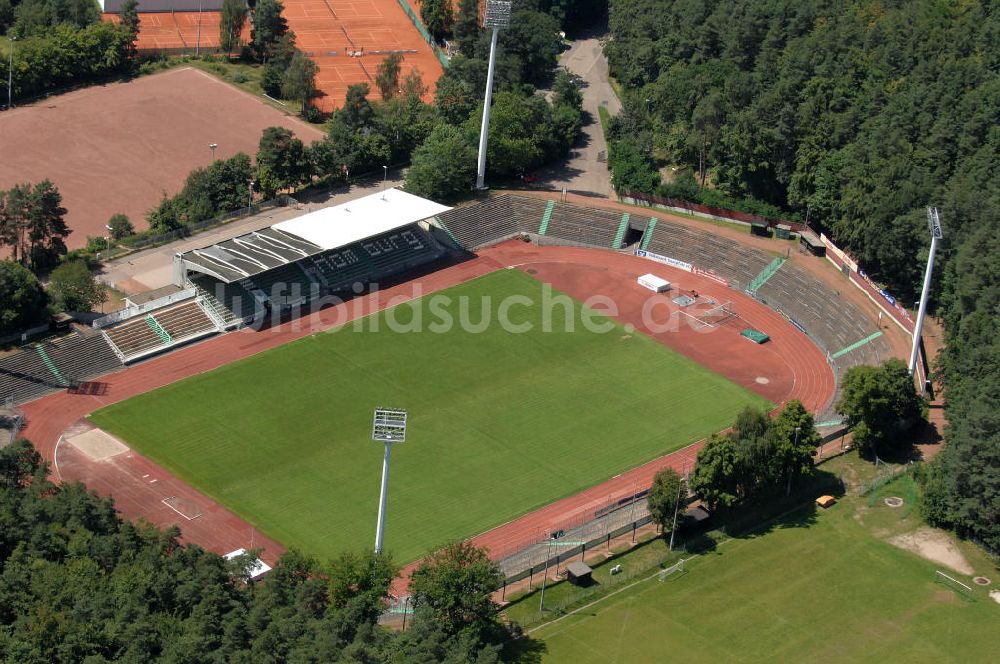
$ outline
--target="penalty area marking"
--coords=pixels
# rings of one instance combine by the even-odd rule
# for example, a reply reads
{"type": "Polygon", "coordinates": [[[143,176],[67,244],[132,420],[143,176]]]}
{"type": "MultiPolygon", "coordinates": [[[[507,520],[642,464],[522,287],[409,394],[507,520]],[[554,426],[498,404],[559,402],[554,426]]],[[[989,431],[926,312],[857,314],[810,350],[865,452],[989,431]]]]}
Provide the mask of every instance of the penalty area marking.
{"type": "Polygon", "coordinates": [[[176,496],[171,496],[160,500],[163,504],[187,520],[190,521],[197,519],[203,514],[201,510],[190,502],[176,496]],[[193,515],[185,512],[182,508],[187,508],[193,515]]]}

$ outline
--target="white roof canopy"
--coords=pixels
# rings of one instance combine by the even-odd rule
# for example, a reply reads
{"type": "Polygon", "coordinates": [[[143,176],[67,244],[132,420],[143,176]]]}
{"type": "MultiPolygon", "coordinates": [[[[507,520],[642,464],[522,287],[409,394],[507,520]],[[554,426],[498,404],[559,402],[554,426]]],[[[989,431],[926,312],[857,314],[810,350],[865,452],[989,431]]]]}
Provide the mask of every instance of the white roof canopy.
{"type": "Polygon", "coordinates": [[[272,226],[279,230],[296,236],[321,247],[325,250],[337,248],[435,216],[452,208],[392,188],[339,205],[322,209],[272,226]]]}

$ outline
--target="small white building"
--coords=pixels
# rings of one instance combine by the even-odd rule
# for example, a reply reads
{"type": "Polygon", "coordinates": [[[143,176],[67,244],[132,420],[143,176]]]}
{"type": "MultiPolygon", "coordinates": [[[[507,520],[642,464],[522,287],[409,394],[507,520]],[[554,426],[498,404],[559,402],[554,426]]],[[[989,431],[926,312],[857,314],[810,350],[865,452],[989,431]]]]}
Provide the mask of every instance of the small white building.
{"type": "Polygon", "coordinates": [[[641,286],[657,293],[661,293],[670,290],[671,286],[670,282],[650,273],[641,276],[637,279],[637,283],[641,286]]]}
{"type": "MultiPolygon", "coordinates": [[[[272,569],[270,566],[265,563],[258,557],[248,571],[251,580],[257,580],[272,569]]],[[[246,553],[245,548],[240,548],[228,553],[223,556],[226,561],[231,560],[246,553]]]]}

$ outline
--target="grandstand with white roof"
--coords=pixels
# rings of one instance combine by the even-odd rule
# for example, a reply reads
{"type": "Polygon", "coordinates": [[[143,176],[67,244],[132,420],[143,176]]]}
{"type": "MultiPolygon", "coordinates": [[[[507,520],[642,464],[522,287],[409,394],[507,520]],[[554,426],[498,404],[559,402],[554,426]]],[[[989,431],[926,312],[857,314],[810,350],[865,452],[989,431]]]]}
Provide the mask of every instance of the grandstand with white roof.
{"type": "Polygon", "coordinates": [[[341,205],[321,209],[281,223],[175,256],[175,283],[182,287],[194,287],[207,306],[229,327],[258,318],[265,311],[281,312],[309,302],[324,294],[343,292],[359,292],[372,281],[386,278],[440,258],[447,252],[430,234],[428,225],[419,223],[450,208],[396,189],[389,189],[341,205]]]}
{"type": "Polygon", "coordinates": [[[447,207],[393,188],[346,203],[314,211],[286,221],[174,256],[174,286],[158,291],[153,299],[140,302],[97,320],[93,326],[101,331],[121,363],[129,363],[231,328],[266,320],[269,313],[280,315],[330,294],[358,294],[376,282],[439,259],[449,253],[434,237],[426,220],[451,209],[447,207]]]}

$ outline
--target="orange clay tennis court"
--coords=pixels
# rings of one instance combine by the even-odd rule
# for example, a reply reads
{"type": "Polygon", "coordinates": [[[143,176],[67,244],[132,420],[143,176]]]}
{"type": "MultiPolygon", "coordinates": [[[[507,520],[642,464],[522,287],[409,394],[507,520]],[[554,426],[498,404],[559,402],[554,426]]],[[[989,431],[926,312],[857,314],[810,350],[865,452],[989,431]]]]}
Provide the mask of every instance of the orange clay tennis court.
{"type": "MultiPolygon", "coordinates": [[[[219,29],[221,18],[220,11],[161,12],[139,13],[140,28],[136,46],[139,51],[189,51],[193,53],[198,49],[211,52],[218,50],[220,43],[219,29]]],[[[102,19],[117,24],[121,22],[119,14],[102,14],[102,19]]],[[[244,29],[242,37],[245,43],[250,37],[249,23],[244,29]]]]}
{"type": "Polygon", "coordinates": [[[374,79],[379,65],[393,50],[403,55],[401,79],[414,70],[418,70],[428,91],[426,99],[432,99],[434,85],[443,72],[441,64],[396,0],[286,0],[284,13],[290,29],[296,34],[297,47],[312,57],[318,66],[316,85],[319,92],[313,103],[320,111],[329,112],[343,104],[348,86],[359,83],[367,83],[374,88],[374,79]]]}
{"type": "MultiPolygon", "coordinates": [[[[378,66],[392,52],[402,53],[401,81],[414,70],[418,70],[427,89],[426,101],[432,100],[435,83],[444,71],[440,62],[396,0],[286,0],[284,12],[290,30],[296,34],[296,45],[316,62],[318,69],[315,81],[318,93],[313,102],[320,111],[329,112],[343,105],[348,86],[366,82],[373,88],[378,66]]],[[[202,51],[218,51],[220,13],[213,11],[139,13],[140,29],[136,47],[141,51],[194,52],[199,43],[202,51]]],[[[121,18],[116,14],[103,14],[103,20],[119,23],[121,18]]],[[[242,37],[245,44],[250,38],[249,21],[242,37]]],[[[410,3],[418,12],[419,4],[410,3]]]]}

